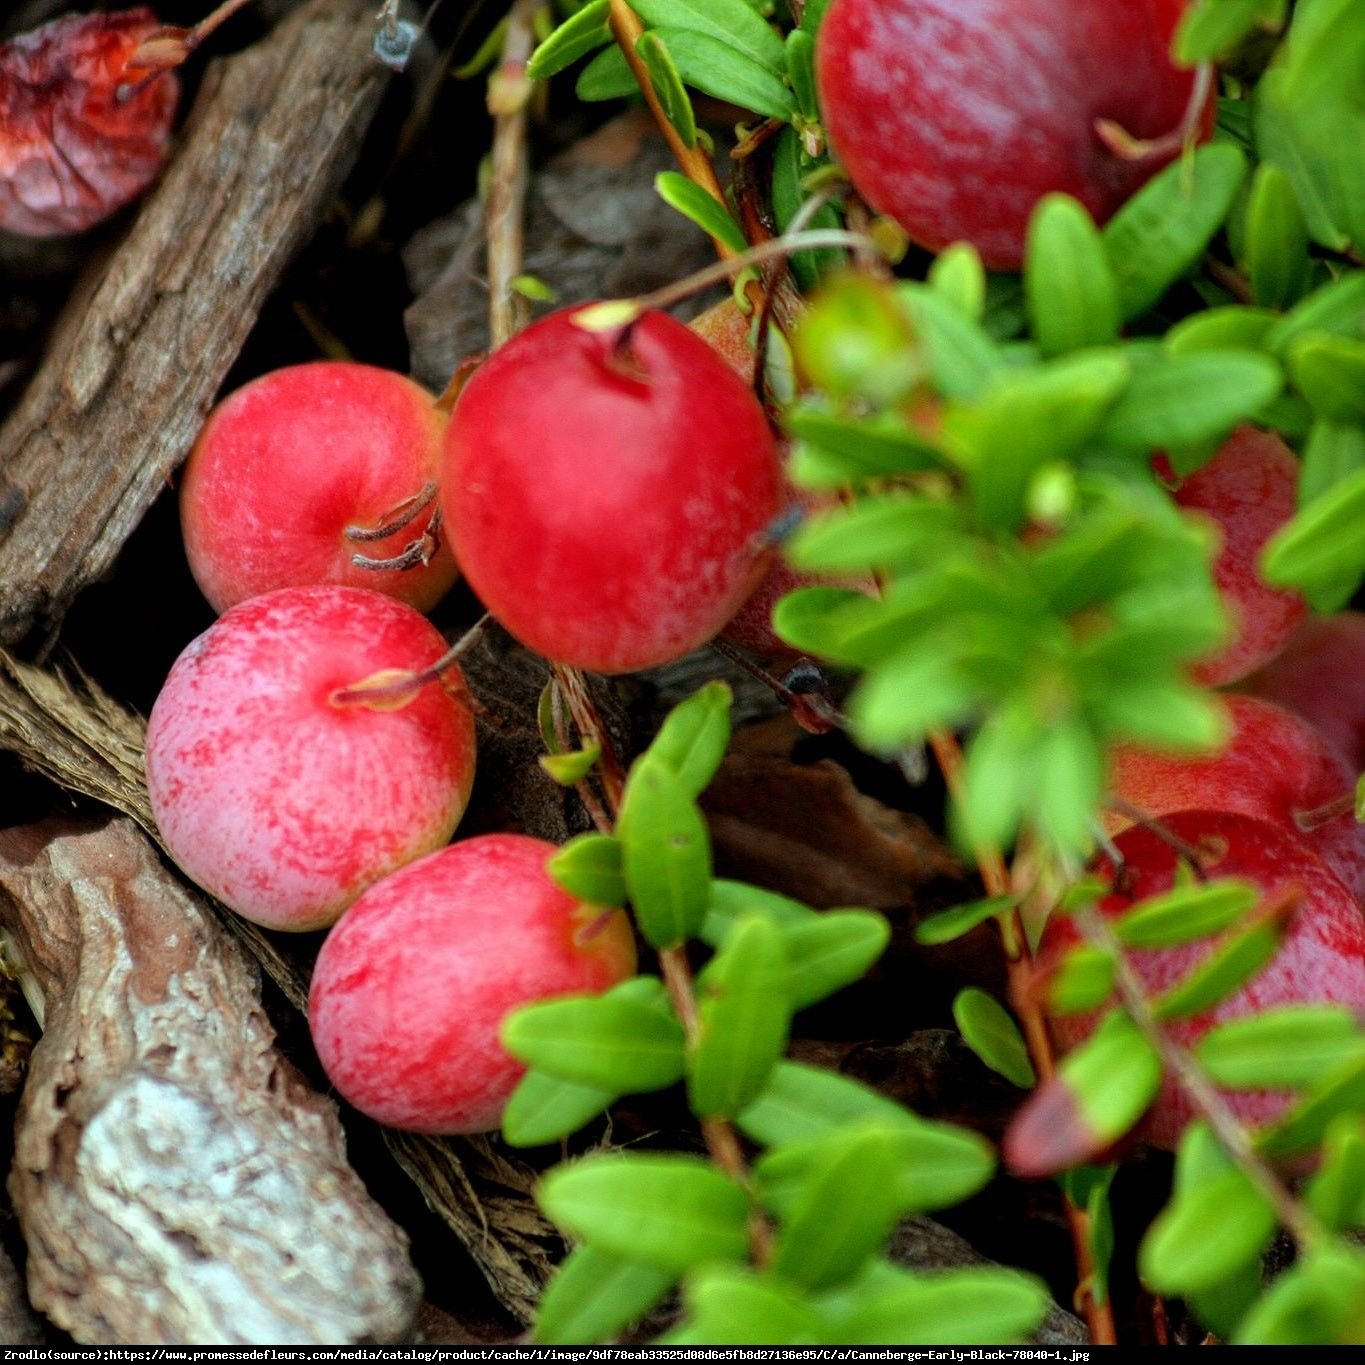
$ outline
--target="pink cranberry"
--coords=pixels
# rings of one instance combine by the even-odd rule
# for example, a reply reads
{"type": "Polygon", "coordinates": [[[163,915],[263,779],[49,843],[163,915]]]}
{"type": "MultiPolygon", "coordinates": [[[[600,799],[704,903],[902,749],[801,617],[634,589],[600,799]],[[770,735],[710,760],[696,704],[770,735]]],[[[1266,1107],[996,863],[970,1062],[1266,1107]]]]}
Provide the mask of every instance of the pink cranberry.
{"type": "MultiPolygon", "coordinates": [[[[1308,723],[1276,705],[1250,697],[1231,695],[1224,698],[1231,726],[1228,742],[1212,756],[1175,755],[1129,746],[1118,746],[1112,757],[1111,791],[1149,816],[1164,818],[1176,811],[1198,809],[1227,811],[1267,820],[1300,835],[1357,895],[1365,897],[1365,830],[1348,810],[1305,829],[1302,820],[1351,791],[1356,774],[1308,723]]],[[[1133,821],[1123,812],[1107,812],[1106,827],[1112,831],[1124,829],[1133,821]]]]}
{"type": "MultiPolygon", "coordinates": [[[[1352,893],[1295,835],[1266,821],[1232,813],[1185,810],[1169,816],[1166,823],[1179,838],[1210,853],[1204,870],[1213,877],[1234,876],[1251,880],[1269,896],[1296,886],[1303,896],[1274,958],[1258,975],[1204,1014],[1168,1023],[1169,1033],[1180,1043],[1191,1047],[1217,1024],[1298,1003],[1335,1003],[1365,1013],[1365,920],[1352,893]]],[[[1099,908],[1107,915],[1117,915],[1136,902],[1172,889],[1179,859],[1169,844],[1151,831],[1134,826],[1116,840],[1129,880],[1127,891],[1109,896],[1099,908]]],[[[1165,949],[1131,951],[1131,959],[1150,997],[1174,987],[1213,950],[1211,939],[1165,949]]],[[[1154,1145],[1173,1150],[1195,1111],[1185,1093],[1168,1076],[1139,1133],[1154,1145]]],[[[1270,1123],[1286,1109],[1291,1097],[1283,1092],[1227,1092],[1225,1097],[1236,1115],[1249,1126],[1270,1123]]],[[[1048,925],[1039,953],[1040,965],[1051,966],[1080,937],[1073,920],[1057,916],[1048,925]]],[[[1054,1021],[1059,1041],[1073,1048],[1093,1031],[1094,1018],[1067,1015],[1054,1021]]]]}
{"type": "MultiPolygon", "coordinates": [[[[1179,150],[1179,132],[1193,94],[1194,73],[1173,67],[1168,49],[1184,0],[833,0],[821,26],[816,68],[825,120],[834,150],[861,194],[877,209],[896,219],[914,241],[937,250],[960,238],[974,244],[989,267],[1016,268],[1022,263],[1027,223],[1037,200],[1053,190],[1071,194],[1102,223],[1179,150]],[[1116,150],[1099,133],[1101,119],[1117,125],[1134,139],[1158,142],[1155,148],[1116,150]]],[[[1212,101],[1200,121],[1205,135],[1211,126],[1212,101]]]]}
{"type": "Polygon", "coordinates": [[[1194,670],[1195,679],[1211,687],[1238,681],[1276,655],[1289,641],[1306,615],[1307,607],[1300,595],[1271,587],[1259,574],[1258,559],[1269,538],[1295,515],[1299,463],[1278,435],[1243,425],[1230,435],[1209,463],[1182,480],[1170,476],[1170,466],[1159,456],[1155,467],[1172,484],[1172,497],[1181,507],[1212,520],[1223,540],[1214,568],[1215,581],[1236,630],[1235,638],[1194,670]]]}
{"type": "Polygon", "coordinates": [[[477,837],[449,846],[383,879],[356,902],[331,931],[317,960],[310,994],[310,1025],[319,1057],[339,1092],[366,1114],[389,1126],[434,1133],[473,1133],[495,1129],[524,1068],[507,1054],[498,1038],[503,1019],[517,1007],[564,994],[601,992],[634,973],[636,951],[625,914],[578,902],[554,884],[544,867],[555,846],[526,836],[501,834],[477,837]]]}
{"type": "Polygon", "coordinates": [[[448,841],[468,801],[475,760],[474,728],[457,668],[445,670],[439,683],[407,688],[406,680],[437,663],[447,648],[439,632],[410,607],[376,593],[339,585],[285,589],[254,598],[230,610],[181,653],[152,709],[147,736],[147,775],[153,811],[170,854],[191,879],[248,919],[276,929],[309,930],[331,923],[367,885],[448,841]]]}
{"type": "Polygon", "coordinates": [[[737,608],[765,566],[764,534],[778,508],[779,470],[776,446],[762,410],[750,390],[704,340],[664,314],[649,313],[625,328],[589,331],[572,312],[557,312],[526,329],[476,371],[456,403],[446,441],[442,499],[461,568],[488,609],[523,643],[558,662],[615,674],[666,662],[710,640],[737,608]]]}
{"type": "Polygon", "coordinates": [[[1346,610],[1328,618],[1309,616],[1286,648],[1245,684],[1255,694],[1281,704],[1307,719],[1346,759],[1356,773],[1365,770],[1365,613],[1346,610]]]}
{"type": "Polygon", "coordinates": [[[187,462],[181,492],[182,526],[191,572],[217,611],[272,589],[316,583],[342,583],[387,593],[423,611],[433,606],[452,584],[457,569],[434,516],[441,444],[447,420],[426,391],[399,373],[350,362],[314,362],[272,371],[233,393],[212,411],[187,462]],[[354,564],[357,553],[377,561],[398,558],[412,545],[414,567],[373,569],[354,564]],[[402,521],[379,540],[365,534],[402,521]]]}

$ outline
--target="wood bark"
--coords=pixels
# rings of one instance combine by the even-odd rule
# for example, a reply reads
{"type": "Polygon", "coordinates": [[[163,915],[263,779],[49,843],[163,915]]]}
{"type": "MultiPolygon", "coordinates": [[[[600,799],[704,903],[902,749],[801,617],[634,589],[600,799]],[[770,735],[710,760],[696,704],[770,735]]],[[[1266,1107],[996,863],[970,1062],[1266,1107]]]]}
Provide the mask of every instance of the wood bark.
{"type": "Polygon", "coordinates": [[[44,1001],[44,1034],[34,1050],[17,1121],[11,1194],[28,1247],[28,1283],[34,1305],[80,1342],[92,1344],[356,1343],[401,1341],[410,1329],[421,1294],[404,1235],[373,1202],[347,1163],[336,1106],[313,1091],[275,1049],[255,969],[208,912],[162,865],[151,842],[127,819],[117,818],[102,826],[38,825],[0,831],[0,915],[44,1001]]]}
{"type": "Polygon", "coordinates": [[[57,326],[46,359],[0,434],[0,642],[15,644],[38,630],[53,631],[76,593],[103,574],[188,450],[261,307],[299,245],[311,235],[355,156],[384,84],[385,71],[373,58],[374,0],[312,0],[253,48],[211,66],[168,170],[93,288],[74,297],[57,326]]]}

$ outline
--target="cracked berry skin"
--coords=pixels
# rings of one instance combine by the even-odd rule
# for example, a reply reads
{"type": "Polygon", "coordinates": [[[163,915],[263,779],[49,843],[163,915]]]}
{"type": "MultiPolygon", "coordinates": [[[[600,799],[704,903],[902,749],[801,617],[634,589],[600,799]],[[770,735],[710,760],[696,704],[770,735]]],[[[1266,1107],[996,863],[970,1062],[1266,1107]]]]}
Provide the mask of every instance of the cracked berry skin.
{"type": "Polygon", "coordinates": [[[310,990],[309,1023],[319,1058],[336,1088],[357,1108],[385,1125],[429,1133],[472,1133],[493,1130],[525,1069],[506,1052],[498,1034],[507,1014],[524,1005],[568,994],[598,994],[634,974],[636,949],[627,916],[576,900],[553,882],[544,867],[555,845],[516,834],[491,834],[457,842],[393,874],[371,887],[336,924],[319,953],[310,990]]]}
{"type": "Polygon", "coordinates": [[[329,925],[371,882],[448,842],[468,802],[475,762],[474,726],[457,668],[445,670],[442,683],[422,686],[404,704],[374,705],[342,701],[334,694],[393,669],[417,674],[437,663],[447,648],[439,631],[411,607],[373,591],[322,584],[264,594],[232,608],[187,647],[173,666],[149,717],[146,746],[147,776],[153,814],[171,857],[192,880],[244,917],[272,929],[309,930],[329,925]]]}
{"type": "Polygon", "coordinates": [[[169,150],[173,120],[179,97],[179,82],[172,73],[163,73],[120,100],[120,86],[137,86],[148,73],[127,66],[139,46],[162,26],[150,9],[141,7],[119,12],[65,16],[0,46],[0,229],[35,237],[79,232],[94,226],[140,195],[159,176],[169,150]]]}
{"type": "MultiPolygon", "coordinates": [[[[1178,150],[1134,159],[1117,155],[1096,134],[1095,120],[1111,120],[1136,139],[1161,139],[1179,128],[1191,98],[1195,73],[1173,67],[1168,48],[1185,0],[832,0],[818,36],[817,71],[824,121],[834,150],[856,187],[874,208],[896,219],[913,241],[936,251],[959,239],[973,243],[989,267],[1013,269],[1021,265],[1029,216],[1041,196],[1058,190],[1076,197],[1102,224],[1178,150]]],[[[1213,105],[1210,99],[1201,130],[1210,131],[1213,105]]]]}
{"type": "Polygon", "coordinates": [[[446,437],[442,484],[444,514],[460,569],[489,610],[519,641],[558,663],[606,673],[632,672],[672,660],[710,640],[736,611],[768,563],[764,536],[779,508],[780,468],[775,440],[754,394],[705,340],[663,313],[649,312],[626,328],[590,331],[564,310],[539,320],[500,349],[473,374],[455,405],[446,437]]]}

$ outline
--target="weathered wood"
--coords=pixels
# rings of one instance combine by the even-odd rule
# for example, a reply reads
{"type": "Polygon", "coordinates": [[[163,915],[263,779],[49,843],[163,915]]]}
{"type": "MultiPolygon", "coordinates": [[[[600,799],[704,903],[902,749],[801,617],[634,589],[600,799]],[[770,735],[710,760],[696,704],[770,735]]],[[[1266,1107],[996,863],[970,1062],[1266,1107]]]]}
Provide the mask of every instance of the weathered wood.
{"type": "Polygon", "coordinates": [[[374,0],[313,0],[253,48],[210,67],[176,156],[94,288],[72,301],[55,331],[44,363],[0,434],[0,640],[9,644],[56,625],[76,594],[106,570],[176,466],[182,461],[264,301],[297,248],[313,231],[354,158],[386,78],[371,52],[374,0]]]}
{"type": "Polygon", "coordinates": [[[311,1089],[277,1051],[260,999],[258,973],[207,912],[161,864],[153,845],[129,820],[118,818],[100,827],[40,825],[0,831],[0,915],[45,1001],[44,1035],[34,1050],[17,1122],[11,1193],[28,1247],[28,1282],[34,1305],[84,1344],[352,1343],[401,1341],[411,1327],[421,1292],[403,1234],[372,1201],[346,1160],[336,1107],[311,1089]]]}

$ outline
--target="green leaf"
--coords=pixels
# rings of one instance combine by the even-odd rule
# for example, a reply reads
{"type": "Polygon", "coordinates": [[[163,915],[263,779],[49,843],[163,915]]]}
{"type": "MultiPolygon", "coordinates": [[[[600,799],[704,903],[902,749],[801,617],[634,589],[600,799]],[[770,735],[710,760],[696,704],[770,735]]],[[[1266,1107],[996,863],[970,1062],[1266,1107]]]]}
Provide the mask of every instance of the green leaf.
{"type": "Polygon", "coordinates": [[[1365,124],[1360,97],[1360,73],[1365,67],[1365,40],[1354,5],[1340,0],[1316,0],[1300,7],[1271,68],[1256,85],[1254,109],[1255,140],[1262,159],[1276,163],[1291,177],[1316,239],[1332,249],[1341,249],[1347,241],[1365,239],[1365,208],[1358,189],[1365,180],[1365,124]]]}
{"type": "Polygon", "coordinates": [[[949,246],[937,256],[931,265],[927,277],[929,286],[941,295],[965,317],[979,322],[983,316],[986,288],[985,272],[978,250],[969,242],[958,242],[949,246]]]}
{"type": "Polygon", "coordinates": [[[1329,1128],[1320,1164],[1307,1188],[1306,1196],[1309,1207],[1325,1225],[1334,1230],[1365,1228],[1365,1128],[1359,1115],[1347,1115],[1335,1120],[1329,1128]]]}
{"type": "Polygon", "coordinates": [[[988,1268],[941,1271],[923,1275],[877,1262],[848,1288],[825,1296],[821,1303],[832,1318],[830,1340],[849,1346],[937,1346],[953,1344],[977,1346],[1026,1342],[1044,1318],[1051,1298],[1042,1281],[1015,1271],[988,1268]]]}
{"type": "Polygon", "coordinates": [[[532,1069],[522,1078],[504,1110],[501,1125],[503,1139],[512,1147],[533,1147],[556,1141],[577,1131],[608,1107],[619,1095],[615,1090],[577,1084],[532,1069]]]}
{"type": "Polygon", "coordinates": [[[949,405],[943,416],[943,430],[952,451],[966,468],[973,504],[980,522],[991,529],[1012,529],[1023,519],[1031,479],[1047,462],[1071,459],[1100,426],[1131,378],[1130,364],[1121,354],[1110,352],[1065,357],[1023,371],[1002,373],[988,383],[970,406],[949,405]]]}
{"type": "MultiPolygon", "coordinates": [[[[849,699],[849,714],[855,736],[861,745],[875,752],[889,753],[908,743],[919,742],[929,730],[956,722],[970,711],[974,697],[954,670],[946,666],[936,640],[927,638],[907,646],[864,677],[849,699]]],[[[780,635],[790,639],[784,624],[776,625],[780,635]]]]}
{"type": "MultiPolygon", "coordinates": [[[[791,91],[771,68],[707,33],[670,26],[661,26],[653,31],[665,42],[681,78],[690,86],[767,118],[789,121],[797,114],[791,91]]],[[[783,70],[781,41],[774,36],[779,54],[778,70],[783,70]]]]}
{"type": "Polygon", "coordinates": [[[1346,272],[1341,278],[1314,291],[1269,329],[1264,338],[1264,347],[1276,354],[1285,354],[1292,343],[1315,333],[1325,333],[1358,339],[1365,335],[1365,269],[1346,272]]]}
{"type": "Polygon", "coordinates": [[[580,73],[574,89],[577,98],[585,102],[598,102],[622,98],[638,94],[638,85],[622,51],[614,44],[597,54],[580,73]]]}
{"type": "Polygon", "coordinates": [[[557,999],[521,1007],[504,1022],[501,1033],[504,1046],[514,1057],[556,1078],[621,1094],[662,1089],[683,1077],[683,1031],[677,1019],[636,1000],[607,996],[557,999]]]}
{"type": "Polygon", "coordinates": [[[809,0],[804,6],[800,24],[801,29],[813,35],[817,34],[825,13],[832,0],[809,0]]]}
{"type": "Polygon", "coordinates": [[[1296,1106],[1273,1127],[1257,1135],[1257,1146],[1267,1156],[1277,1159],[1309,1151],[1320,1145],[1327,1130],[1340,1114],[1365,1111],[1365,1043],[1346,1059],[1317,1078],[1296,1106]]]}
{"type": "Polygon", "coordinates": [[[825,1069],[793,1062],[778,1062],[761,1094],[737,1116],[737,1124],[747,1136],[766,1147],[775,1148],[829,1134],[865,1118],[888,1124],[915,1122],[911,1114],[881,1093],[861,1083],[825,1069]]]}
{"type": "Polygon", "coordinates": [[[1228,54],[1255,30],[1264,6],[1264,0],[1197,0],[1184,11],[1177,29],[1173,46],[1173,55],[1180,65],[1189,66],[1228,54]]]}
{"type": "Polygon", "coordinates": [[[839,661],[839,643],[844,635],[837,614],[839,608],[855,602],[867,600],[865,596],[850,589],[816,587],[790,592],[779,600],[772,612],[772,625],[778,636],[801,652],[823,659],[839,661]]]}
{"type": "Polygon", "coordinates": [[[783,42],[774,29],[744,0],[631,0],[631,7],[648,27],[677,29],[704,35],[731,48],[778,75],[785,71],[785,54],[783,42]]]}
{"type": "Polygon", "coordinates": [[[1101,947],[1078,945],[1065,954],[1047,980],[1047,1000],[1050,1013],[1061,1015],[1092,1012],[1105,1004],[1112,995],[1117,973],[1117,962],[1113,955],[1101,947]]]}
{"type": "MultiPolygon", "coordinates": [[[[837,457],[836,483],[856,481],[887,474],[907,473],[941,467],[944,459],[936,446],[909,428],[899,415],[883,414],[855,420],[829,413],[808,405],[797,405],[783,416],[789,434],[821,448],[822,453],[837,457]]],[[[793,474],[799,483],[807,483],[798,464],[793,474]]]]}
{"type": "Polygon", "coordinates": [[[798,568],[821,573],[858,573],[880,568],[890,571],[915,568],[932,558],[937,548],[960,527],[960,513],[954,503],[911,495],[887,494],[819,515],[801,526],[784,549],[786,559],[798,568]]]}
{"type": "Polygon", "coordinates": [[[696,146],[697,130],[695,115],[681,76],[668,48],[663,39],[657,32],[644,32],[636,42],[635,49],[644,64],[663,113],[685,147],[690,148],[696,146]]]}
{"type": "Polygon", "coordinates": [[[947,398],[969,400],[976,396],[989,379],[1003,368],[1005,361],[996,345],[980,327],[940,294],[925,285],[909,283],[899,286],[898,294],[928,355],[935,383],[947,398]]]}
{"type": "Polygon", "coordinates": [[[1335,422],[1319,417],[1312,425],[1304,450],[1297,495],[1300,507],[1308,505],[1335,486],[1365,468],[1365,430],[1353,423],[1335,422]]]}
{"type": "Polygon", "coordinates": [[[743,251],[747,245],[743,230],[728,209],[702,188],[675,171],[664,171],[657,175],[654,182],[656,191],[663,200],[691,221],[710,237],[722,242],[736,252],[743,251]]]}
{"type": "Polygon", "coordinates": [[[563,70],[583,56],[612,39],[608,22],[609,0],[591,0],[557,27],[533,52],[527,66],[527,75],[534,80],[543,80],[563,70]]]}
{"type": "Polygon", "coordinates": [[[1278,918],[1258,921],[1224,940],[1195,966],[1178,984],[1164,992],[1153,1002],[1154,1011],[1161,1020],[1187,1018],[1201,1013],[1237,991],[1261,972],[1276,954],[1284,931],[1284,925],[1278,918]]]}
{"type": "Polygon", "coordinates": [[[1121,942],[1129,947],[1148,948],[1168,947],[1192,941],[1218,933],[1239,921],[1258,902],[1260,891],[1253,883],[1232,879],[1221,879],[1210,883],[1182,886],[1142,902],[1111,922],[1121,942]]]}
{"type": "Polygon", "coordinates": [[[534,1343],[547,1346],[590,1344],[611,1339],[650,1310],[672,1287],[677,1277],[672,1272],[622,1258],[592,1246],[579,1246],[564,1260],[539,1301],[533,1335],[534,1343]]]}
{"type": "Polygon", "coordinates": [[[1199,1041],[1195,1055],[1216,1084],[1235,1089],[1291,1088],[1307,1085],[1350,1057],[1361,1046],[1361,1038],[1349,1009],[1327,1005],[1297,1005],[1268,1010],[1253,1016],[1231,1020],[1214,1028],[1199,1041]]]}
{"type": "MultiPolygon", "coordinates": [[[[713,1267],[690,1279],[685,1297],[688,1310],[686,1341],[704,1343],[724,1342],[730,1348],[745,1346],[787,1346],[802,1345],[836,1338],[824,1335],[824,1323],[803,1292],[772,1274],[759,1276],[748,1270],[713,1267]]],[[[660,1341],[674,1346],[682,1343],[672,1332],[660,1341]]]]}
{"type": "Polygon", "coordinates": [[[1140,1247],[1139,1266],[1145,1284],[1159,1294],[1180,1295],[1209,1290],[1259,1256],[1274,1234],[1277,1225],[1274,1210],[1245,1174],[1234,1167],[1179,1194],[1156,1219],[1140,1247]]]}
{"type": "Polygon", "coordinates": [[[1202,350],[1257,350],[1264,344],[1268,334],[1279,320],[1279,315],[1269,309],[1240,306],[1226,306],[1193,313],[1178,323],[1167,333],[1163,345],[1170,355],[1183,355],[1202,350]]]}
{"type": "Polygon", "coordinates": [[[964,935],[980,924],[1004,914],[1018,903],[1018,897],[1011,895],[1002,895],[965,903],[935,914],[921,921],[915,928],[915,938],[918,943],[931,946],[950,942],[964,935]]]}
{"type": "Polygon", "coordinates": [[[830,1287],[849,1277],[868,1256],[884,1245],[906,1208],[898,1180],[905,1154],[896,1130],[871,1125],[805,1144],[785,1147],[760,1159],[754,1168],[761,1200],[780,1213],[780,1227],[772,1263],[774,1271],[809,1288],[830,1287]]]}
{"type": "Polygon", "coordinates": [[[883,953],[890,939],[890,926],[883,916],[868,910],[849,909],[825,911],[800,922],[781,925],[781,938],[788,966],[785,987],[794,1008],[801,1009],[826,998],[845,986],[861,979],[883,953]]]}
{"type": "Polygon", "coordinates": [[[711,859],[709,838],[705,823],[682,783],[662,761],[647,756],[636,762],[629,777],[618,824],[624,878],[641,931],[653,948],[662,949],[678,945],[697,933],[706,915],[710,891],[711,859]]]}
{"type": "Polygon", "coordinates": [[[787,1045],[792,1006],[787,990],[788,966],[780,929],[759,912],[743,917],[727,936],[724,946],[699,979],[699,1030],[689,1049],[687,1072],[689,1104],[701,1119],[732,1117],[760,1094],[787,1045]]]}
{"type": "Polygon", "coordinates": [[[1275,1281],[1244,1318],[1232,1338],[1232,1345],[1302,1345],[1306,1346],[1359,1345],[1365,1338],[1365,1255],[1336,1239],[1306,1248],[1299,1261],[1275,1281]]]}
{"type": "Polygon", "coordinates": [[[585,834],[572,839],[549,858],[546,865],[547,871],[556,884],[576,898],[589,904],[624,907],[628,898],[622,867],[622,852],[619,840],[612,836],[599,834],[585,834]]]}
{"type": "Polygon", "coordinates": [[[877,406],[894,406],[910,393],[923,377],[926,363],[898,294],[884,284],[860,274],[839,274],[825,284],[801,320],[792,337],[796,359],[812,385],[836,400],[850,398],[877,406]]]}
{"type": "Polygon", "coordinates": [[[1349,422],[1365,422],[1365,340],[1323,334],[1302,337],[1289,347],[1286,361],[1290,378],[1317,412],[1328,419],[1349,422]]]}
{"type": "Polygon", "coordinates": [[[601,756],[601,745],[595,743],[581,750],[542,755],[539,759],[540,767],[559,785],[572,786],[585,779],[596,765],[601,756]]]}
{"type": "Polygon", "coordinates": [[[1115,1244],[1114,1218],[1109,1196],[1118,1169],[1116,1165],[1076,1167],[1061,1176],[1060,1182],[1069,1202],[1086,1213],[1086,1238],[1090,1248],[1093,1268],[1088,1288],[1095,1302],[1100,1305],[1107,1302],[1109,1294],[1109,1275],[1115,1244]]]}
{"type": "Polygon", "coordinates": [[[732,695],[730,688],[723,682],[711,681],[674,708],[665,720],[648,751],[651,759],[661,762],[672,772],[684,793],[691,797],[699,796],[710,783],[725,754],[731,733],[730,718],[732,695]]]}
{"type": "Polygon", "coordinates": [[[1145,454],[1165,446],[1185,446],[1225,436],[1236,423],[1252,415],[1279,392],[1283,380],[1277,365],[1267,357],[1251,352],[1205,350],[1164,357],[1136,367],[1131,382],[1100,425],[1096,439],[1120,449],[1145,454]]]}
{"type": "Polygon", "coordinates": [[[1278,586],[1301,587],[1328,585],[1344,579],[1353,580],[1365,564],[1365,469],[1359,469],[1328,490],[1303,509],[1267,543],[1259,567],[1265,580],[1278,586]]]}
{"type": "Polygon", "coordinates": [[[1290,180],[1278,167],[1267,163],[1258,167],[1252,179],[1248,204],[1245,248],[1247,269],[1257,304],[1273,309],[1284,309],[1296,302],[1305,292],[1310,282],[1313,263],[1308,250],[1308,235],[1302,212],[1290,180]]]}
{"type": "Polygon", "coordinates": [[[1101,346],[1115,339],[1121,322],[1117,286],[1102,239],[1086,209],[1069,196],[1051,193],[1039,201],[1030,220],[1024,274],[1024,282],[1032,330],[1045,357],[1092,346],[1101,346]]]}
{"type": "Polygon", "coordinates": [[[555,1168],[544,1175],[537,1190],[537,1201],[550,1219],[576,1237],[617,1257],[678,1274],[713,1261],[744,1261],[748,1251],[747,1222],[749,1205],[745,1193],[704,1158],[675,1155],[612,1154],[587,1157],[555,1168]]]}
{"type": "Polygon", "coordinates": [[[953,1015],[964,1040],[983,1063],[1021,1089],[1031,1089],[1036,1082],[1036,1075],[1020,1030],[1015,1020],[994,997],[977,988],[968,988],[958,993],[953,1005],[953,1015]]]}
{"type": "Polygon", "coordinates": [[[1125,203],[1101,232],[1117,285],[1121,314],[1129,319],[1152,308],[1170,286],[1193,269],[1231,208],[1246,171],[1246,158],[1237,146],[1226,142],[1209,144],[1167,166],[1125,203]]]}
{"type": "Polygon", "coordinates": [[[699,936],[712,947],[720,947],[737,924],[749,913],[760,912],[772,922],[780,924],[809,922],[816,914],[810,908],[777,893],[736,881],[717,879],[711,883],[710,907],[699,936]]]}
{"type": "Polygon", "coordinates": [[[1101,800],[1104,782],[1104,760],[1094,733],[1086,720],[1079,716],[1057,722],[1046,731],[1039,744],[1037,806],[1032,816],[1039,832],[1054,848],[1077,853],[1088,853],[1093,846],[1092,822],[1101,800]]]}
{"type": "Polygon", "coordinates": [[[812,36],[801,28],[790,31],[785,41],[785,65],[801,117],[808,120],[815,120],[819,114],[815,72],[815,45],[812,36]]]}
{"type": "MultiPolygon", "coordinates": [[[[778,136],[772,164],[771,202],[778,229],[784,232],[806,203],[810,193],[805,187],[804,180],[821,162],[814,161],[805,154],[796,128],[786,127],[778,136]]],[[[840,267],[848,259],[843,248],[813,248],[794,252],[788,258],[788,263],[802,292],[811,291],[827,273],[840,267]]],[[[831,203],[825,203],[806,221],[809,228],[837,228],[843,225],[838,209],[831,203]]],[[[797,63],[805,36],[802,30],[793,30],[788,38],[790,62],[797,63]]],[[[807,95],[794,68],[793,87],[803,115],[809,117],[804,102],[807,95]]]]}
{"type": "Polygon", "coordinates": [[[1130,1130],[1155,1098],[1162,1080],[1161,1058],[1127,1015],[1117,1011],[1106,1016],[1092,1036],[1064,1058],[1055,1076],[1038,1087],[1019,1109],[1007,1134],[1005,1146],[1008,1162],[1016,1173],[1027,1178],[1053,1174],[1093,1158],[1130,1130]]]}

